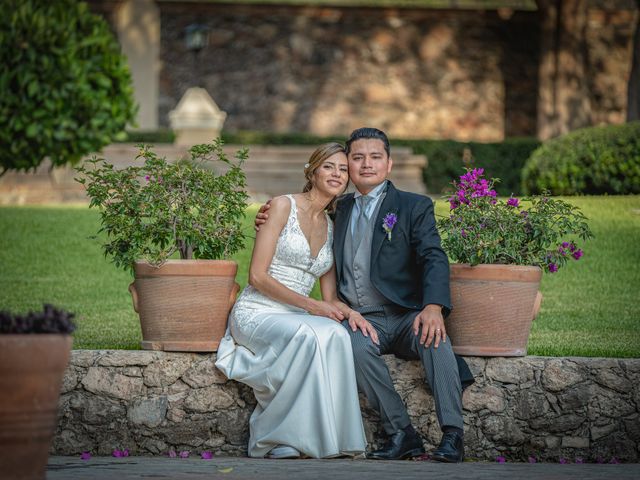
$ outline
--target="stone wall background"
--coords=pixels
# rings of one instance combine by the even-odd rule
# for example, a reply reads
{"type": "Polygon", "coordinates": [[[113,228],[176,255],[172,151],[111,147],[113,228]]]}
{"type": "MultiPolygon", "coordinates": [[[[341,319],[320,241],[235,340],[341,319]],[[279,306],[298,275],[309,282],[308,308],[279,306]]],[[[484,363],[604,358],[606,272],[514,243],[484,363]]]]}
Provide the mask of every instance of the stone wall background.
{"type": "MultiPolygon", "coordinates": [[[[60,455],[75,455],[86,450],[99,455],[110,455],[115,448],[128,448],[134,455],[161,455],[171,450],[212,451],[219,455],[246,455],[249,417],[255,404],[251,389],[234,381],[229,381],[214,367],[215,355],[137,351],[109,351],[75,350],[65,375],[60,404],[60,419],[51,452],[60,455]]],[[[556,358],[545,357],[491,358],[469,357],[468,361],[477,381],[464,393],[466,457],[470,459],[493,460],[499,454],[510,460],[525,461],[531,456],[543,461],[557,462],[561,456],[572,460],[578,456],[587,461],[616,458],[623,461],[639,461],[640,454],[640,359],[556,358]]],[[[440,439],[433,399],[425,386],[420,364],[387,356],[386,360],[399,392],[407,404],[413,424],[423,437],[427,450],[435,447],[440,439]]],[[[383,442],[378,420],[361,398],[369,447],[374,448],[383,442]]]]}
{"type": "MultiPolygon", "coordinates": [[[[196,84],[205,87],[228,116],[224,129],[328,134],[348,132],[363,125],[378,125],[393,137],[496,141],[512,136],[535,136],[539,134],[538,111],[541,36],[539,12],[519,11],[352,8],[195,4],[160,2],[161,22],[160,123],[168,125],[168,115],[187,88],[196,84]],[[210,27],[210,44],[196,58],[185,49],[184,29],[195,22],[210,27]]],[[[621,11],[618,4],[590,1],[585,36],[585,52],[590,124],[623,123],[626,112],[626,92],[631,63],[632,41],[637,13],[629,1],[621,11]]]]}

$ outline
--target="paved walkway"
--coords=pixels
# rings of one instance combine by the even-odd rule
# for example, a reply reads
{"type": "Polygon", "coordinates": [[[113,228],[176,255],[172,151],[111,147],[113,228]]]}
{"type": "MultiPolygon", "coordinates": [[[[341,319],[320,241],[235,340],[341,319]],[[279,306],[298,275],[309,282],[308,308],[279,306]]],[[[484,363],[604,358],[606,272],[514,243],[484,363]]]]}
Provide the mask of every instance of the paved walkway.
{"type": "Polygon", "coordinates": [[[228,457],[218,457],[211,460],[152,457],[128,457],[124,458],[96,457],[84,461],[76,457],[50,457],[46,480],[96,480],[167,479],[175,480],[192,479],[213,479],[236,480],[254,479],[265,480],[287,479],[306,480],[316,479],[329,480],[356,479],[377,480],[403,480],[408,479],[455,480],[540,479],[611,480],[638,480],[640,476],[640,464],[569,464],[565,465],[545,463],[532,464],[518,463],[500,464],[496,463],[468,462],[461,464],[444,464],[428,462],[405,461],[382,462],[367,460],[271,460],[228,457]]]}

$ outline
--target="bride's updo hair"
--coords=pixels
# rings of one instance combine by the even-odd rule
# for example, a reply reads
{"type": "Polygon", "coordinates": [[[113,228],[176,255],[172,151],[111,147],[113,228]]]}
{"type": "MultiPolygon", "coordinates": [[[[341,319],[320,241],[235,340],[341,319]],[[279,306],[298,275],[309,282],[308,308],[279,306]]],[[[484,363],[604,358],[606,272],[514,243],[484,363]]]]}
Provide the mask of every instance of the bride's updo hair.
{"type": "MultiPolygon", "coordinates": [[[[308,162],[305,165],[304,172],[305,178],[307,181],[302,191],[304,193],[310,191],[313,187],[313,178],[316,171],[322,164],[326,160],[330,157],[338,153],[346,153],[344,146],[336,142],[331,142],[320,145],[311,155],[308,162]]],[[[332,211],[334,210],[336,198],[328,205],[327,210],[332,211]]]]}

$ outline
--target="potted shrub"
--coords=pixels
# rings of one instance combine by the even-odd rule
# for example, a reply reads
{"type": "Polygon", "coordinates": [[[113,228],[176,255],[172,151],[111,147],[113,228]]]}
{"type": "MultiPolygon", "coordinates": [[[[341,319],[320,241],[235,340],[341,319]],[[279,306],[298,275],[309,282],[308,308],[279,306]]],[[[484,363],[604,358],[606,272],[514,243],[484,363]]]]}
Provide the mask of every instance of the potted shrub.
{"type": "Polygon", "coordinates": [[[0,470],[2,478],[21,479],[44,479],[50,446],[57,424],[58,402],[65,369],[68,363],[72,342],[71,334],[75,328],[72,319],[74,315],[46,304],[42,312],[30,312],[25,315],[16,315],[0,310],[0,470]]]}
{"type": "Polygon", "coordinates": [[[173,163],[157,156],[149,146],[142,146],[138,157],[144,160],[143,166],[134,165],[118,170],[103,159],[93,158],[76,170],[83,175],[76,180],[85,185],[90,201],[90,207],[99,207],[102,225],[99,231],[107,234],[104,251],[118,267],[134,270],[135,280],[130,286],[134,308],[139,313],[143,338],[141,348],[174,351],[215,351],[225,331],[228,314],[239,288],[235,281],[237,262],[225,259],[245,246],[242,224],[248,197],[245,190],[246,182],[241,166],[248,155],[246,148],[237,152],[235,162],[228,159],[222,148],[222,141],[218,139],[209,144],[196,145],[189,150],[190,159],[173,163]],[[215,160],[226,172],[219,174],[214,173],[211,163],[215,160]]]}
{"type": "Polygon", "coordinates": [[[447,328],[456,352],[463,355],[498,356],[526,356],[526,348],[531,324],[539,309],[543,297],[538,290],[543,271],[554,273],[571,260],[579,260],[583,255],[583,250],[578,248],[577,239],[586,240],[592,236],[585,216],[574,206],[562,200],[544,195],[522,198],[498,199],[493,188],[495,179],[485,179],[483,169],[470,169],[452,184],[456,191],[448,200],[450,204],[450,215],[438,220],[443,247],[452,261],[450,279],[453,309],[446,321],[447,328]]]}

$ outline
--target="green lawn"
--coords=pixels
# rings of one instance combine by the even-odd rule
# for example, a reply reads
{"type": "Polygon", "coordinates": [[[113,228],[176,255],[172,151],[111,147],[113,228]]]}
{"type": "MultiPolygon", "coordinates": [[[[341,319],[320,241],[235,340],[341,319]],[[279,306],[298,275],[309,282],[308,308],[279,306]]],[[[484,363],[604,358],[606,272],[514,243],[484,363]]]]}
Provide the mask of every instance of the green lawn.
{"type": "MultiPolygon", "coordinates": [[[[139,324],[126,288],[132,279],[129,273],[117,269],[103,256],[98,240],[88,238],[96,232],[99,222],[97,213],[83,207],[0,207],[0,309],[20,312],[40,308],[43,302],[48,302],[78,313],[78,327],[73,348],[101,349],[106,348],[138,349],[141,337],[139,324]]],[[[585,246],[585,256],[580,262],[573,262],[556,274],[545,274],[541,288],[544,296],[541,312],[534,324],[529,343],[529,354],[557,356],[595,356],[640,357],[640,305],[637,298],[640,285],[640,196],[619,197],[583,197],[567,199],[580,206],[588,217],[596,237],[585,246]]],[[[237,282],[245,286],[252,242],[245,249],[235,257],[241,264],[237,282]]],[[[256,210],[249,209],[246,221],[247,233],[253,237],[252,220],[256,210]]],[[[446,214],[446,203],[438,202],[439,213],[446,214]]]]}

